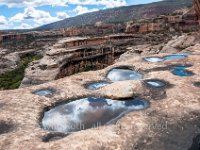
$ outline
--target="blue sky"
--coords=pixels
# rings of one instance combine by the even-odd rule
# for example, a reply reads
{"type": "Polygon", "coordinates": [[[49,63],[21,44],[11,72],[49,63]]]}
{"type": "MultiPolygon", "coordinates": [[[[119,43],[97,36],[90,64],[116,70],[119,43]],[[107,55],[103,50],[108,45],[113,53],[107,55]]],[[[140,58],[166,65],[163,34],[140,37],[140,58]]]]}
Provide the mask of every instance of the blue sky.
{"type": "Polygon", "coordinates": [[[112,8],[115,7],[131,5],[149,3],[159,1],[161,0],[0,0],[0,30],[3,29],[28,29],[40,26],[46,24],[64,19],[70,17],[76,16],[85,13],[95,11],[102,9],[112,8]]]}

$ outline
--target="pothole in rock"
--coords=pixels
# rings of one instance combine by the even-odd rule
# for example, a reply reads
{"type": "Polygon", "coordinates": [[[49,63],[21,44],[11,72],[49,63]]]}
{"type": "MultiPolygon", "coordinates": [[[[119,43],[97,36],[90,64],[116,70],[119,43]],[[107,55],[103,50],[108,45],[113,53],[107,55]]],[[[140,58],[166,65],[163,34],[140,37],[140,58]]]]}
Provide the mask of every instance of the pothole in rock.
{"type": "Polygon", "coordinates": [[[118,81],[133,80],[139,80],[143,79],[143,75],[138,72],[128,68],[115,68],[111,70],[110,70],[107,75],[107,78],[112,81],[118,81]]]}
{"type": "Polygon", "coordinates": [[[172,74],[173,74],[177,76],[185,77],[189,76],[193,76],[194,74],[194,73],[188,70],[187,71],[188,66],[174,66],[174,68],[173,66],[171,70],[172,74]]]}
{"type": "Polygon", "coordinates": [[[174,55],[169,55],[162,58],[158,57],[145,57],[144,60],[148,62],[163,62],[167,60],[182,59],[186,58],[189,54],[186,55],[186,53],[180,54],[182,53],[174,55]]]}
{"type": "Polygon", "coordinates": [[[56,90],[49,88],[45,88],[47,89],[40,89],[33,92],[32,93],[39,96],[52,97],[54,95],[55,91],[56,90]]]}
{"type": "Polygon", "coordinates": [[[3,121],[0,121],[0,135],[3,134],[9,133],[10,132],[14,130],[15,126],[14,124],[3,121]]]}
{"type": "Polygon", "coordinates": [[[166,60],[170,60],[179,59],[183,59],[187,57],[187,55],[168,55],[170,56],[166,56],[162,59],[166,60]]]}
{"type": "Polygon", "coordinates": [[[86,88],[90,90],[97,90],[106,86],[112,83],[105,81],[100,81],[98,82],[93,82],[86,85],[86,88]]]}
{"type": "Polygon", "coordinates": [[[195,82],[194,85],[195,86],[200,88],[200,82],[195,82]]]}
{"type": "Polygon", "coordinates": [[[59,140],[66,137],[67,135],[68,134],[58,133],[50,133],[46,135],[47,136],[42,137],[42,141],[45,142],[49,142],[59,140]]]}
{"type": "Polygon", "coordinates": [[[133,99],[125,101],[117,101],[109,99],[96,97],[87,97],[89,98],[85,98],[70,102],[66,104],[60,105],[53,108],[48,111],[44,112],[44,115],[42,119],[42,127],[46,130],[48,130],[52,132],[63,133],[67,133],[74,132],[91,128],[95,128],[101,126],[111,124],[113,124],[122,117],[129,112],[134,111],[141,110],[145,109],[149,107],[149,102],[145,100],[138,98],[133,99]]]}
{"type": "Polygon", "coordinates": [[[168,83],[164,81],[157,79],[148,79],[150,80],[145,80],[144,82],[147,86],[155,88],[162,88],[166,87],[168,83]]]}
{"type": "Polygon", "coordinates": [[[144,60],[148,62],[163,62],[165,60],[163,58],[157,57],[145,57],[144,60]]]}

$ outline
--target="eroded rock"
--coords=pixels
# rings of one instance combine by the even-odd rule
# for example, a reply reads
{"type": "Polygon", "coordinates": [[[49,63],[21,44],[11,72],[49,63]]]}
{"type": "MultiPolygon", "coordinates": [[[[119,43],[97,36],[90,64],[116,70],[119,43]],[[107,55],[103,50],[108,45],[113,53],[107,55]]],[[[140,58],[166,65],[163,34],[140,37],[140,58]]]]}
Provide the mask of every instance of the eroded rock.
{"type": "Polygon", "coordinates": [[[124,82],[120,82],[112,83],[112,84],[105,87],[101,89],[101,93],[106,96],[107,96],[112,99],[128,99],[132,97],[136,96],[135,93],[140,93],[139,91],[141,90],[142,92],[142,85],[138,82],[130,82],[124,81],[126,82],[122,81],[124,82]],[[135,88],[136,87],[138,88],[135,88]]]}
{"type": "Polygon", "coordinates": [[[173,39],[166,44],[162,49],[161,52],[178,52],[191,46],[195,45],[196,41],[196,37],[192,35],[188,36],[189,35],[184,35],[177,37],[178,36],[173,37],[173,39]]]}
{"type": "MultiPolygon", "coordinates": [[[[126,61],[119,62],[102,70],[86,72],[64,78],[36,86],[9,91],[0,91],[0,101],[2,105],[0,119],[1,120],[17,123],[17,130],[10,130],[6,133],[0,134],[0,149],[12,150],[16,148],[22,150],[32,149],[37,150],[46,150],[67,149],[71,150],[84,149],[118,149],[122,150],[127,149],[143,149],[148,150],[157,149],[166,150],[171,149],[180,150],[187,149],[194,147],[197,135],[199,133],[200,99],[200,95],[199,88],[193,84],[200,81],[198,74],[200,70],[199,63],[200,55],[198,55],[199,48],[199,44],[190,47],[190,55],[183,59],[175,59],[157,63],[151,63],[144,61],[143,57],[165,57],[173,53],[139,56],[136,58],[131,58],[126,61]],[[119,119],[114,124],[78,131],[67,136],[58,134],[47,136],[49,134],[55,134],[42,128],[41,120],[44,116],[44,112],[48,112],[52,108],[54,108],[63,102],[70,104],[71,100],[83,98],[88,96],[103,97],[117,99],[123,99],[128,101],[131,97],[140,97],[149,101],[150,107],[145,110],[135,111],[129,112],[119,119]],[[140,80],[117,81],[98,90],[87,90],[84,85],[91,82],[106,80],[107,72],[118,66],[129,66],[144,73],[144,79],[140,80]],[[170,71],[172,67],[177,65],[190,66],[189,70],[193,72],[193,76],[185,78],[173,75],[170,71]],[[36,96],[31,93],[36,90],[48,88],[52,87],[58,91],[53,97],[36,96]],[[145,85],[143,81],[155,79],[171,84],[168,86],[160,88],[153,88],[145,85]]],[[[102,117],[102,111],[92,115],[87,119],[102,117]]],[[[86,107],[82,104],[75,104],[75,108],[86,107]]],[[[113,114],[104,112],[103,118],[113,114]]],[[[100,105],[96,103],[91,106],[95,107],[100,105]]],[[[66,115],[70,114],[63,109],[66,115]]],[[[101,103],[100,106],[103,107],[105,103],[101,103]]],[[[60,122],[67,118],[63,117],[60,122]]],[[[153,85],[157,84],[149,82],[153,85]]],[[[59,113],[54,115],[60,115],[59,113]]],[[[187,52],[186,48],[184,51],[187,52]]]]}

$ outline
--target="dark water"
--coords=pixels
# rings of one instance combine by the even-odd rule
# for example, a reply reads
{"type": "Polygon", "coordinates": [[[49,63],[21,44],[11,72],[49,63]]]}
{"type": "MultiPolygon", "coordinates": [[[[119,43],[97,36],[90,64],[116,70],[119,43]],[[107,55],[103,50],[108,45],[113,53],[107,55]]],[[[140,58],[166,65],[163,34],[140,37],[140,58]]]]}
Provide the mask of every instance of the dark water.
{"type": "Polygon", "coordinates": [[[187,150],[200,150],[200,134],[198,134],[193,140],[192,146],[187,150]]]}
{"type": "Polygon", "coordinates": [[[148,86],[157,88],[161,88],[166,86],[166,82],[159,80],[153,79],[151,80],[146,80],[145,82],[148,86]]]}
{"type": "Polygon", "coordinates": [[[194,85],[195,86],[200,88],[200,82],[195,82],[194,85]]]}
{"type": "Polygon", "coordinates": [[[132,111],[141,110],[145,109],[149,107],[149,105],[148,101],[142,99],[136,98],[131,100],[125,101],[117,101],[109,99],[93,97],[89,97],[81,99],[62,105],[56,107],[44,113],[44,116],[42,120],[42,125],[45,130],[48,130],[54,132],[65,133],[74,132],[87,129],[90,128],[94,128],[103,125],[116,123],[116,121],[122,117],[127,113],[132,111]]]}
{"type": "Polygon", "coordinates": [[[41,90],[37,90],[33,92],[33,94],[41,96],[52,96],[54,92],[52,91],[54,90],[48,89],[39,89],[41,90]]]}
{"type": "Polygon", "coordinates": [[[3,134],[9,133],[10,132],[14,130],[15,129],[15,125],[11,123],[0,120],[0,135],[3,134]]]}
{"type": "Polygon", "coordinates": [[[184,77],[189,76],[193,76],[193,73],[192,72],[187,70],[188,67],[186,66],[177,66],[173,67],[171,71],[174,75],[184,77]]]}
{"type": "Polygon", "coordinates": [[[108,73],[107,78],[112,81],[117,81],[132,80],[139,80],[143,79],[143,75],[133,70],[127,69],[113,69],[108,73]]]}
{"type": "Polygon", "coordinates": [[[101,82],[96,82],[88,84],[86,87],[87,89],[92,90],[97,90],[110,84],[111,84],[111,83],[104,81],[99,81],[101,82]]]}

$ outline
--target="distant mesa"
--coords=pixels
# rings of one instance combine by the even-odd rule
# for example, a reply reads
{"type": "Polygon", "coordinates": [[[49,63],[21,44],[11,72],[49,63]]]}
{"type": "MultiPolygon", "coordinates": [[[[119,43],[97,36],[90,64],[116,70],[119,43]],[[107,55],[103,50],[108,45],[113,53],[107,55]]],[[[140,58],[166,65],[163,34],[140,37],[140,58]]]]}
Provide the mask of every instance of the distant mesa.
{"type": "MultiPolygon", "coordinates": [[[[42,26],[38,28],[35,29],[40,30],[47,30],[64,28],[75,27],[81,27],[87,25],[94,25],[100,21],[105,23],[122,24],[125,22],[131,21],[130,25],[130,29],[126,29],[129,31],[138,30],[138,28],[137,23],[132,26],[132,20],[139,20],[145,18],[152,18],[165,14],[171,14],[178,9],[184,8],[188,7],[188,8],[192,6],[192,1],[188,0],[164,0],[166,1],[162,1],[154,3],[142,5],[137,5],[120,7],[116,8],[103,10],[95,12],[88,13],[74,17],[65,19],[60,21],[42,26]],[[169,7],[163,7],[167,5],[169,7]],[[150,11],[151,13],[148,12],[150,11]]],[[[151,26],[150,25],[149,30],[162,30],[160,24],[163,20],[159,18],[157,22],[155,21],[150,24],[156,26],[151,26]]],[[[146,26],[145,21],[144,23],[139,30],[141,32],[146,31],[146,26]]],[[[178,18],[172,16],[168,19],[172,22],[176,19],[178,18]]],[[[108,26],[103,26],[103,28],[99,28],[99,32],[104,32],[104,28],[108,26]]],[[[121,27],[117,25],[116,27],[116,31],[121,28],[121,27]]],[[[89,29],[88,32],[92,32],[89,29]]],[[[126,28],[122,28],[124,31],[125,29],[126,28]]],[[[189,28],[192,29],[192,26],[189,28]]],[[[146,21],[147,22],[150,20],[146,21]]]]}

